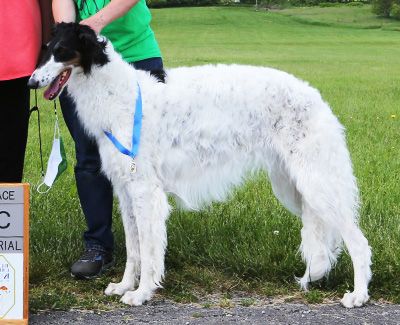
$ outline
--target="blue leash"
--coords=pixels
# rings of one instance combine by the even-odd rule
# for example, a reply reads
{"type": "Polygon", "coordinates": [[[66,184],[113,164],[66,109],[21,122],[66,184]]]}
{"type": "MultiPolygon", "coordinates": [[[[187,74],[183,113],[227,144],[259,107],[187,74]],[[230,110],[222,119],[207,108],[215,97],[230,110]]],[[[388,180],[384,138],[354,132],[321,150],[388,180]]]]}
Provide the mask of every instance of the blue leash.
{"type": "MultiPolygon", "coordinates": [[[[133,130],[132,147],[131,151],[122,145],[110,132],[104,131],[104,132],[111,141],[120,152],[131,157],[133,161],[138,152],[140,139],[142,119],[142,102],[141,91],[138,83],[138,96],[136,100],[136,106],[135,110],[133,130]]],[[[136,172],[136,165],[132,160],[131,167],[131,172],[134,173],[136,172]]]]}

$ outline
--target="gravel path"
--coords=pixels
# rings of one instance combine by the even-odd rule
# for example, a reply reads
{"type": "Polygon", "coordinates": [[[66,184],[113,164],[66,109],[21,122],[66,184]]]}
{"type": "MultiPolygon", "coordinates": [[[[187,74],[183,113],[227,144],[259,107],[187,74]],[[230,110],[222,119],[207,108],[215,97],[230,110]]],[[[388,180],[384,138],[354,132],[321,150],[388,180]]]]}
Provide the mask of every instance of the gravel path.
{"type": "Polygon", "coordinates": [[[400,324],[400,305],[394,305],[385,303],[369,302],[364,308],[346,309],[341,306],[338,301],[320,305],[308,305],[304,303],[286,303],[276,298],[269,300],[258,300],[250,307],[242,306],[242,298],[238,297],[230,300],[230,308],[220,308],[218,303],[208,308],[204,308],[202,304],[180,304],[156,299],[143,306],[99,312],[72,310],[68,312],[57,311],[35,315],[30,315],[29,324],[82,324],[86,325],[97,324],[163,324],[167,325],[208,324],[337,324],[364,324],[377,324],[381,325],[388,324],[400,324]]]}

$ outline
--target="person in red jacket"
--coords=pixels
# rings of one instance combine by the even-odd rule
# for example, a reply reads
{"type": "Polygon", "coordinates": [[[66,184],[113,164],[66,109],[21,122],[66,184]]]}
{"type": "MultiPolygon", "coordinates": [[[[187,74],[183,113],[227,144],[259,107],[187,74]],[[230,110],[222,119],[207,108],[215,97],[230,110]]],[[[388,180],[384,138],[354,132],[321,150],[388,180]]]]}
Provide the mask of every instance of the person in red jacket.
{"type": "Polygon", "coordinates": [[[30,99],[30,91],[27,86],[28,79],[33,72],[38,62],[43,45],[50,41],[50,32],[53,22],[51,6],[51,0],[21,0],[17,1],[0,1],[0,8],[0,183],[18,183],[22,182],[25,151],[27,142],[30,99]]]}

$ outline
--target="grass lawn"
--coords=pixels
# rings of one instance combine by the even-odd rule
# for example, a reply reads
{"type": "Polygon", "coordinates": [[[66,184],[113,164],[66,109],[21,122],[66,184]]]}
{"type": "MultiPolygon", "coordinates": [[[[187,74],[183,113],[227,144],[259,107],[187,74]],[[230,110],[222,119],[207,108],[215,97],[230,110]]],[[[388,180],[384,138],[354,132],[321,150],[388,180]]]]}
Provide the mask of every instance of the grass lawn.
{"type": "MultiPolygon", "coordinates": [[[[400,110],[399,22],[382,20],[370,13],[368,7],[342,8],[301,8],[279,11],[256,11],[250,7],[207,7],[203,8],[181,8],[152,10],[153,19],[152,24],[167,68],[222,62],[268,66],[292,73],[320,90],[324,98],[347,130],[347,139],[360,189],[362,202],[360,224],[373,249],[373,278],[370,288],[371,297],[400,302],[400,185],[400,144],[399,140],[400,110]]],[[[310,294],[301,294],[293,278],[303,274],[305,267],[297,251],[300,244],[301,222],[285,210],[274,197],[265,174],[258,174],[241,189],[235,191],[230,201],[196,213],[173,211],[168,223],[168,249],[166,259],[167,273],[164,288],[157,294],[180,301],[195,301],[202,295],[218,291],[228,293],[235,290],[253,291],[267,295],[288,294],[299,296],[311,302],[341,296],[354,285],[351,261],[345,251],[328,278],[312,285],[310,294]]],[[[85,228],[73,175],[74,147],[59,110],[60,127],[64,140],[70,165],[48,194],[40,195],[35,190],[41,180],[36,114],[31,120],[24,181],[31,183],[31,198],[30,305],[32,310],[79,307],[97,309],[114,308],[118,303],[118,297],[104,297],[102,293],[109,281],[120,281],[123,274],[125,255],[123,230],[116,204],[114,223],[117,265],[101,279],[90,282],[76,282],[69,277],[71,264],[82,254],[83,242],[81,235],[85,228]]],[[[51,149],[54,123],[53,103],[44,102],[39,92],[45,164],[51,149]]]]}
{"type": "Polygon", "coordinates": [[[329,9],[316,7],[310,7],[294,8],[281,11],[281,14],[290,16],[295,20],[302,23],[309,24],[326,26],[330,26],[350,28],[373,29],[379,29],[396,31],[400,31],[399,21],[394,19],[388,19],[371,14],[371,5],[364,5],[354,10],[354,7],[346,6],[342,6],[330,8],[329,9]]]}

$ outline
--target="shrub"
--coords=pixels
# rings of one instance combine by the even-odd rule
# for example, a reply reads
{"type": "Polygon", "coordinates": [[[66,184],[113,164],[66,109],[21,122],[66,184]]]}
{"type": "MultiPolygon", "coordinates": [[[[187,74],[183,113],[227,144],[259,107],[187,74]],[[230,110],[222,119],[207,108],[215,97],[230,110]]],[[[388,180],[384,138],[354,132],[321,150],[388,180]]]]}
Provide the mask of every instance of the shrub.
{"type": "Polygon", "coordinates": [[[284,6],[285,0],[262,0],[258,1],[258,7],[282,9],[284,6]]]}
{"type": "Polygon", "coordinates": [[[390,17],[390,15],[393,5],[393,0],[373,0],[372,5],[372,9],[373,13],[377,14],[377,15],[386,17],[386,18],[390,17]]]}
{"type": "Polygon", "coordinates": [[[229,6],[233,4],[234,4],[234,0],[220,0],[220,4],[224,6],[229,6]]]}
{"type": "Polygon", "coordinates": [[[393,4],[391,12],[391,16],[395,19],[400,20],[400,5],[398,4],[393,4]]]}
{"type": "Polygon", "coordinates": [[[166,6],[167,2],[166,0],[147,0],[146,2],[148,7],[151,8],[161,8],[166,6]]]}
{"type": "Polygon", "coordinates": [[[166,0],[166,5],[169,7],[179,7],[198,6],[204,6],[215,5],[219,3],[219,0],[166,0]]]}
{"type": "Polygon", "coordinates": [[[319,4],[319,0],[305,0],[304,3],[306,6],[317,6],[319,4]]]}
{"type": "Polygon", "coordinates": [[[345,6],[356,7],[360,7],[364,5],[364,2],[360,2],[360,1],[358,2],[349,2],[345,3],[333,2],[323,2],[319,3],[319,6],[322,7],[334,7],[345,6]]]}
{"type": "Polygon", "coordinates": [[[325,7],[337,7],[341,5],[342,4],[336,3],[326,2],[323,2],[319,3],[319,6],[324,8],[325,7]]]}
{"type": "Polygon", "coordinates": [[[362,2],[350,2],[346,4],[346,6],[355,7],[360,7],[364,6],[364,3],[362,2]]]}

